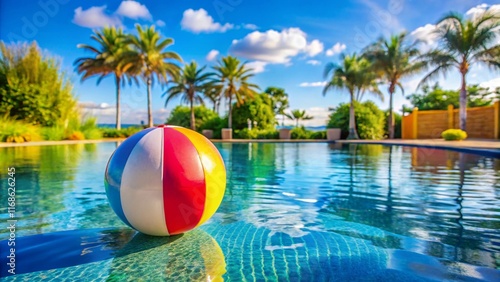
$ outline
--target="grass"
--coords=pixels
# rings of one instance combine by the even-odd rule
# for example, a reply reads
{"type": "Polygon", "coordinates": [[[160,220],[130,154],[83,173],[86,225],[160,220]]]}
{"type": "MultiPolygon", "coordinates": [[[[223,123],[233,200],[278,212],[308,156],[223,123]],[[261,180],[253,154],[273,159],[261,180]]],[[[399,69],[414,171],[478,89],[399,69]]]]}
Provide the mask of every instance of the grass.
{"type": "Polygon", "coordinates": [[[4,119],[0,121],[0,142],[7,142],[20,143],[32,141],[38,141],[42,139],[40,132],[40,128],[29,124],[18,121],[15,121],[4,119]]]}
{"type": "Polygon", "coordinates": [[[87,119],[82,122],[75,118],[69,120],[65,128],[61,126],[47,127],[42,127],[25,123],[26,122],[7,119],[0,119],[0,142],[22,143],[32,141],[40,141],[44,140],[49,141],[74,140],[80,140],[89,139],[93,140],[98,139],[102,139],[103,135],[102,130],[97,127],[96,118],[91,118],[87,119]]]}

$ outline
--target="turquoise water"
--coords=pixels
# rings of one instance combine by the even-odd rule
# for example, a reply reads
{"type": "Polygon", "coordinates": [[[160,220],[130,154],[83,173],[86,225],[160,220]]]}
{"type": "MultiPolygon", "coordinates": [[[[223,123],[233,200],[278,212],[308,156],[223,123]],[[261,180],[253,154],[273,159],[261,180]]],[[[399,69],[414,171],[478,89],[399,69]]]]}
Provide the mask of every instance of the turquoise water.
{"type": "Polygon", "coordinates": [[[0,229],[1,273],[4,281],[181,281],[222,279],[232,281],[473,281],[500,281],[500,160],[468,154],[441,150],[373,145],[336,146],[324,143],[216,144],[225,160],[228,173],[228,185],[222,205],[212,219],[198,229],[179,236],[160,238],[138,234],[121,223],[108,205],[103,184],[103,172],[109,157],[116,147],[116,143],[33,147],[0,148],[1,219],[4,223],[7,219],[7,167],[16,167],[16,260],[16,276],[6,273],[7,238],[10,234],[7,228],[0,229]]]}

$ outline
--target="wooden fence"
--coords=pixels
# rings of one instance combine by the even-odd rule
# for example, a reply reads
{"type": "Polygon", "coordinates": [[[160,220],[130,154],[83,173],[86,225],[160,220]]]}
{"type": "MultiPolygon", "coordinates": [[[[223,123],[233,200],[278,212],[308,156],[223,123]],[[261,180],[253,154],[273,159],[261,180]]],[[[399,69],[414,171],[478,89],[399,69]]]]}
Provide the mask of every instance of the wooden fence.
{"type": "MultiPolygon", "coordinates": [[[[441,138],[441,133],[448,129],[455,128],[459,128],[459,109],[454,109],[452,105],[449,105],[447,110],[436,110],[420,111],[416,107],[411,114],[403,117],[402,122],[402,139],[426,139],[441,138]]],[[[472,108],[467,108],[467,117],[466,130],[469,138],[494,139],[500,139],[500,102],[497,101],[491,106],[472,108]]]]}

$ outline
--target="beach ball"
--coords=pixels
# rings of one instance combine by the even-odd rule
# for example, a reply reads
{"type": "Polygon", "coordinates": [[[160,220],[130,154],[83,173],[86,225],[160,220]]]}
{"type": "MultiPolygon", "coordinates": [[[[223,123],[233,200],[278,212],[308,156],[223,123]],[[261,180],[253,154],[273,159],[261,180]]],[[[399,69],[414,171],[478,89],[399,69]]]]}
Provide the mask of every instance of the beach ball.
{"type": "Polygon", "coordinates": [[[199,133],[182,127],[172,126],[160,126],[145,129],[126,139],[115,151],[110,158],[105,171],[105,185],[107,197],[112,208],[117,215],[124,223],[137,230],[148,235],[163,236],[174,235],[186,232],[199,226],[209,219],[217,210],[224,195],[226,183],[226,172],[222,158],[217,149],[209,140],[199,133]]]}

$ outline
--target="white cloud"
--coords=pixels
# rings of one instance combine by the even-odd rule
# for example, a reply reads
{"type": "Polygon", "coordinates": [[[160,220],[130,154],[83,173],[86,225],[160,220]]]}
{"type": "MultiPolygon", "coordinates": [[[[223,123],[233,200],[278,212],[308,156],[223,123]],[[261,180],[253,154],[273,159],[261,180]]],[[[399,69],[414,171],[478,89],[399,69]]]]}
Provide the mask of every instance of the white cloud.
{"type": "Polygon", "coordinates": [[[161,20],[157,20],[156,23],[157,26],[162,27],[166,25],[166,23],[165,22],[161,20]]]}
{"type": "Polygon", "coordinates": [[[270,30],[263,32],[255,31],[247,35],[243,39],[237,40],[233,40],[230,50],[233,54],[254,60],[271,63],[289,64],[291,58],[301,53],[305,53],[309,55],[317,54],[320,47],[322,48],[322,43],[317,40],[308,43],[306,34],[298,28],[289,28],[281,31],[270,30]]]}
{"type": "Polygon", "coordinates": [[[256,30],[258,27],[254,24],[245,24],[244,23],[243,28],[251,30],[256,30]]]}
{"type": "Polygon", "coordinates": [[[82,27],[95,28],[110,26],[121,26],[121,20],[115,16],[110,16],[105,13],[106,6],[101,6],[99,7],[92,7],[86,10],[83,10],[82,7],[78,7],[75,11],[73,22],[74,23],[82,27]]]}
{"type": "Polygon", "coordinates": [[[246,62],[246,67],[250,68],[248,69],[253,69],[253,72],[256,73],[260,73],[265,71],[265,67],[268,63],[267,62],[259,61],[255,61],[247,63],[246,62]]]}
{"type": "Polygon", "coordinates": [[[434,45],[438,39],[439,37],[440,36],[436,33],[437,27],[437,26],[433,24],[426,24],[425,26],[419,27],[410,33],[410,35],[416,39],[426,43],[426,44],[430,45],[434,45]]]}
{"type": "Polygon", "coordinates": [[[213,32],[224,32],[235,27],[233,24],[225,23],[227,24],[221,25],[220,23],[214,22],[214,19],[209,15],[208,15],[207,11],[202,8],[198,10],[189,9],[184,11],[182,20],[181,21],[181,25],[182,29],[191,31],[195,33],[199,33],[204,32],[208,33],[213,32]]]}
{"type": "Polygon", "coordinates": [[[474,19],[478,16],[482,14],[487,11],[491,12],[496,13],[500,12],[500,4],[493,5],[483,4],[485,3],[478,5],[477,6],[470,9],[466,12],[466,16],[471,17],[469,18],[474,19]]]}
{"type": "MultiPolygon", "coordinates": [[[[81,109],[84,116],[92,116],[97,118],[97,122],[101,124],[114,124],[116,121],[116,108],[105,103],[98,104],[94,102],[83,102],[78,104],[81,109]]],[[[126,103],[122,103],[121,112],[122,124],[140,124],[142,121],[147,122],[147,109],[139,109],[131,107],[126,103]]],[[[153,110],[152,114],[154,119],[154,123],[157,124],[164,123],[170,114],[170,110],[162,108],[161,109],[153,110]]]]}
{"type": "MultiPolygon", "coordinates": [[[[420,45],[421,51],[425,52],[437,47],[439,38],[438,25],[431,24],[427,24],[417,28],[410,33],[413,38],[422,42],[423,44],[420,45]]],[[[472,19],[473,19],[486,11],[493,11],[500,12],[500,5],[492,5],[482,4],[468,10],[465,15],[472,19]]],[[[446,22],[441,23],[445,27],[448,23],[446,22]]],[[[500,37],[499,42],[500,44],[500,37]]]]}
{"type": "Polygon", "coordinates": [[[480,84],[481,87],[488,88],[491,90],[495,90],[498,87],[500,87],[500,77],[496,78],[494,78],[485,82],[481,83],[480,84]]]}
{"type": "Polygon", "coordinates": [[[305,63],[313,65],[320,65],[321,63],[320,61],[316,60],[309,60],[305,63]]]}
{"type": "Polygon", "coordinates": [[[153,18],[152,17],[149,11],[146,6],[141,4],[138,2],[132,0],[128,0],[126,1],[122,1],[116,12],[116,14],[133,19],[143,19],[150,20],[153,18]]]}
{"type": "MultiPolygon", "coordinates": [[[[402,4],[398,3],[404,3],[404,1],[391,1],[390,4],[387,4],[387,9],[380,6],[377,1],[371,0],[359,0],[363,3],[369,8],[369,13],[372,17],[375,22],[380,26],[381,31],[392,33],[397,32],[404,30],[404,27],[398,19],[397,15],[401,12],[402,4]],[[396,5],[390,5],[394,3],[396,5]]],[[[374,36],[379,36],[378,34],[374,36]]]]}
{"type": "Polygon", "coordinates": [[[316,39],[312,41],[306,46],[306,50],[304,51],[309,55],[307,56],[313,57],[323,52],[324,47],[323,43],[316,39]]]}
{"type": "MultiPolygon", "coordinates": [[[[481,4],[477,6],[470,9],[466,12],[466,15],[473,20],[474,20],[479,16],[485,12],[490,12],[496,14],[500,14],[500,4],[492,5],[485,4],[481,4]]],[[[500,26],[496,28],[497,33],[496,40],[497,41],[493,44],[500,44],[500,26]]]]}
{"type": "Polygon", "coordinates": [[[209,53],[207,54],[205,59],[208,61],[213,61],[219,54],[219,52],[220,51],[212,49],[214,50],[209,51],[209,53]]]}
{"type": "Polygon", "coordinates": [[[304,82],[300,83],[299,87],[323,87],[328,83],[325,81],[319,81],[317,82],[304,82]]]}
{"type": "Polygon", "coordinates": [[[331,48],[326,51],[326,55],[329,56],[333,56],[342,52],[342,51],[346,49],[346,45],[342,43],[338,42],[336,44],[331,47],[331,48]]]}

